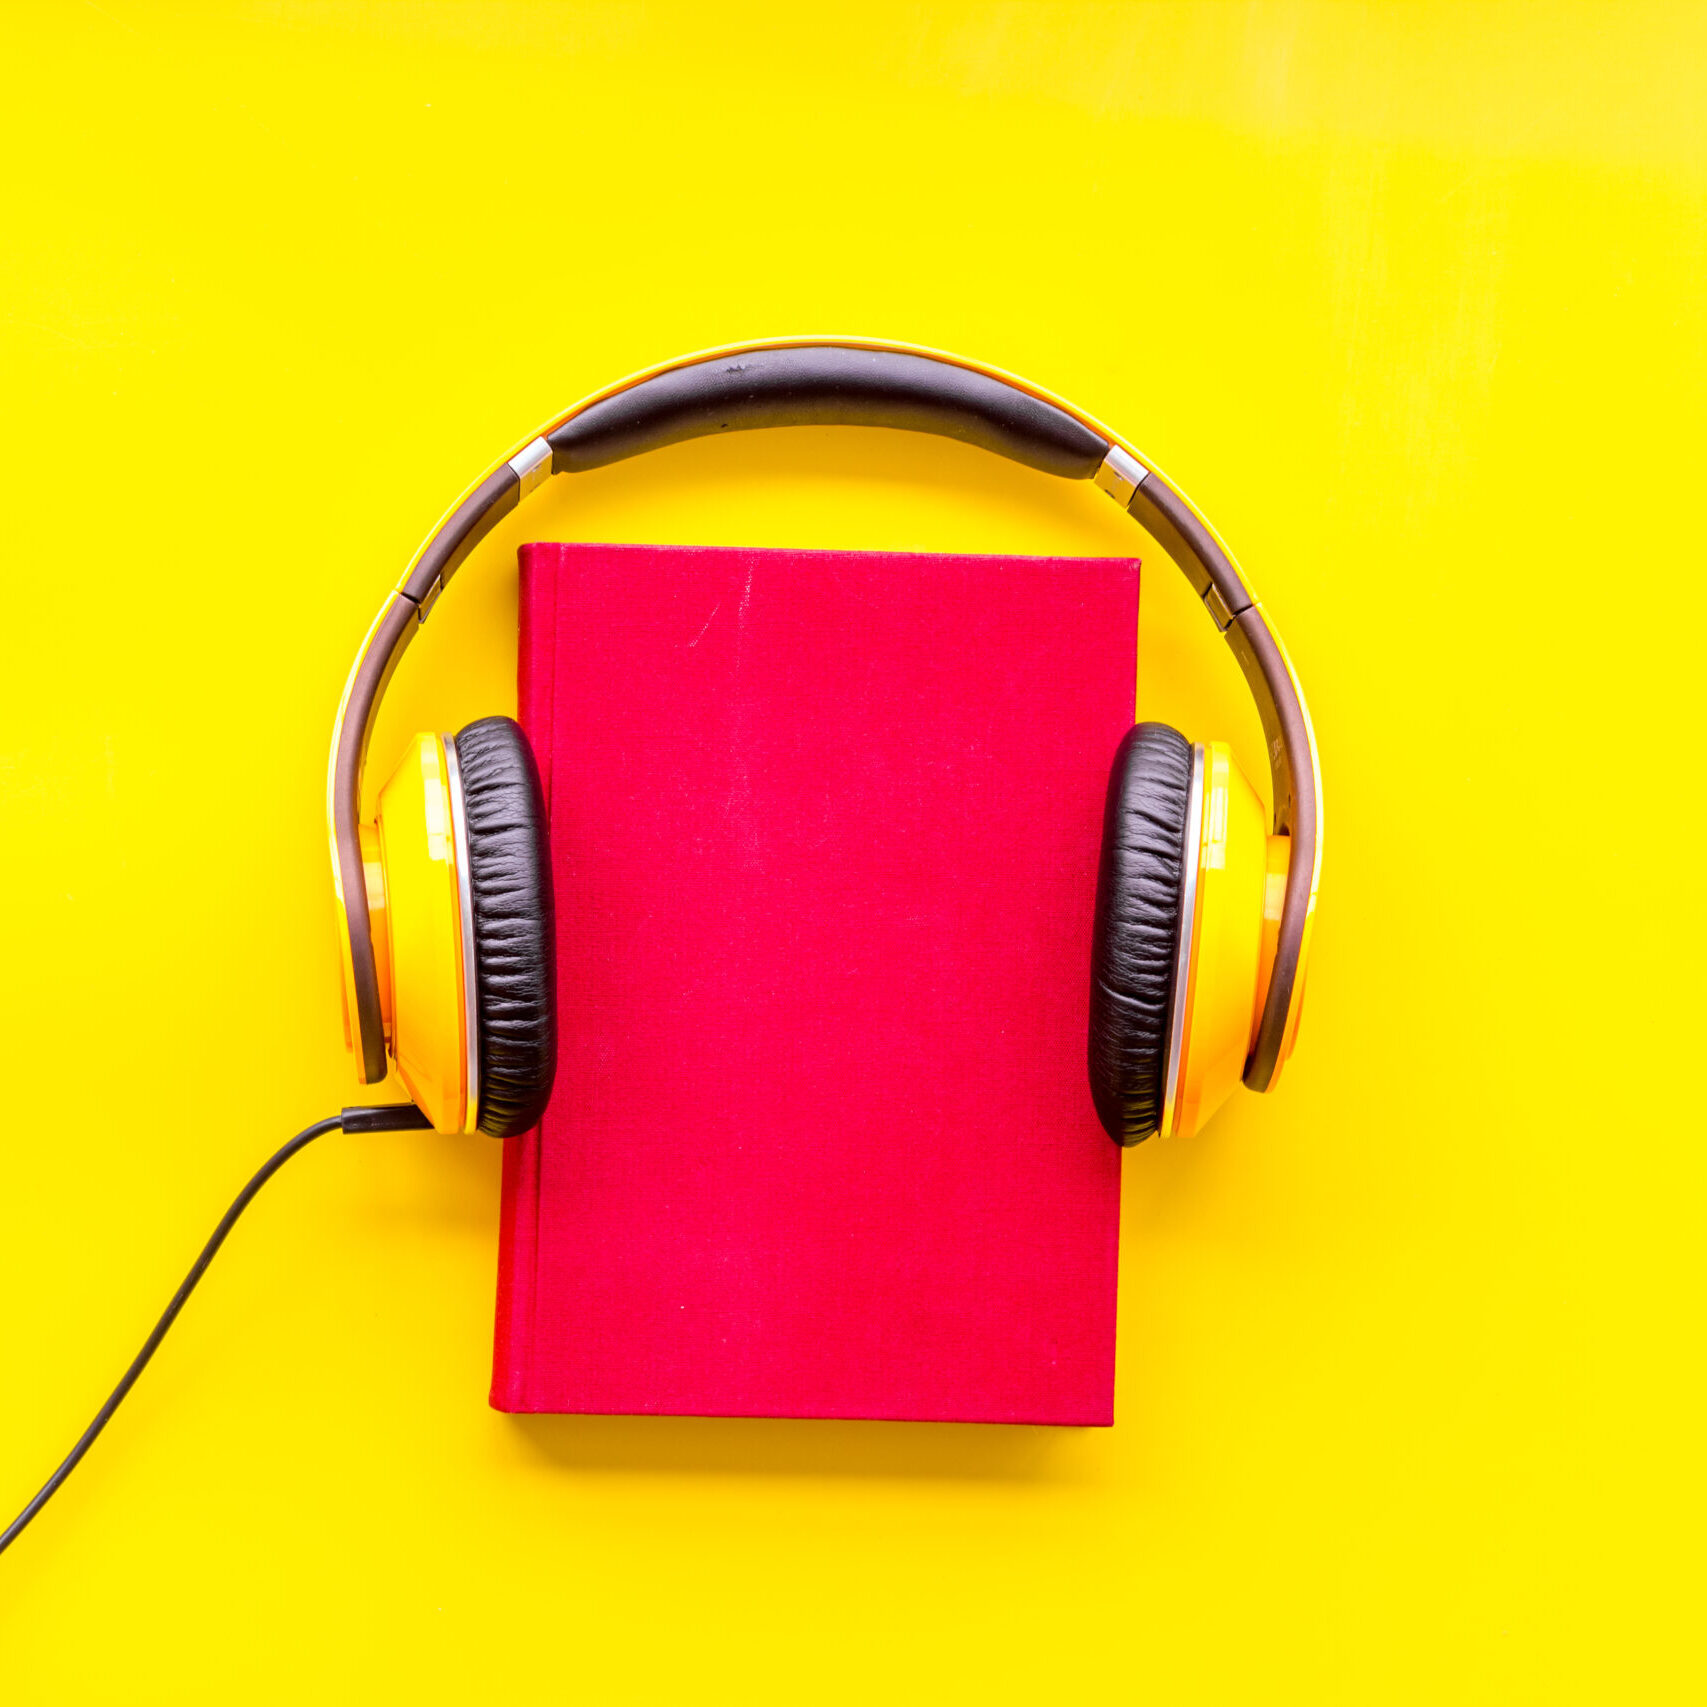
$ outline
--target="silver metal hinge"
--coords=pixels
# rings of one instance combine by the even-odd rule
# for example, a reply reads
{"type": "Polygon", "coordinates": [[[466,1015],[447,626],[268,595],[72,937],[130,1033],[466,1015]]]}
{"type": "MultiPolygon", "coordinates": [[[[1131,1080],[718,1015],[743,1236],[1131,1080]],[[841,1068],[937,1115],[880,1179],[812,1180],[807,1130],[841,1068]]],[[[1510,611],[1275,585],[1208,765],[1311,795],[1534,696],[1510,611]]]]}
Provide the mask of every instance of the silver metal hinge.
{"type": "Polygon", "coordinates": [[[549,478],[552,472],[552,448],[547,440],[542,437],[533,441],[509,461],[509,465],[516,474],[520,483],[519,497],[524,498],[549,478]]]}
{"type": "Polygon", "coordinates": [[[1118,446],[1111,446],[1106,457],[1093,476],[1094,482],[1123,508],[1127,506],[1138,487],[1147,477],[1150,471],[1135,458],[1118,446]]]}

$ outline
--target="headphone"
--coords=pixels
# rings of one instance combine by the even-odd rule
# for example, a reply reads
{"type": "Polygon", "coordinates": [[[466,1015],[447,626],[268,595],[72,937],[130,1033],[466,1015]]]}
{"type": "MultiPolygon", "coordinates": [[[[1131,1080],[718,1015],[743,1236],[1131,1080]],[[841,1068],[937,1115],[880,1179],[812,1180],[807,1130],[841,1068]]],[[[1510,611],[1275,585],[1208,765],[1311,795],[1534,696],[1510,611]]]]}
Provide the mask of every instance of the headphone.
{"type": "Polygon", "coordinates": [[[1119,1144],[1196,1132],[1238,1085],[1271,1091],[1295,1045],[1321,865],[1321,782],[1314,736],[1292,663],[1221,540],[1187,500],[1126,442],[1070,403],[1006,372],[955,355],[882,340],[776,339],[696,353],[628,377],[572,406],[469,489],[423,544],[371,625],[345,687],[333,735],[327,810],[342,962],[346,1035],[362,1085],[383,1081],[392,1065],[435,1130],[516,1136],[540,1120],[556,1070],[554,927],[547,826],[537,767],[521,729],[507,717],[481,718],[456,735],[418,734],[380,793],[373,821],[360,818],[362,774],[377,709],[391,674],[457,568],[490,529],[551,475],[581,472],[712,432],[799,425],[869,425],[928,432],[964,441],[1061,478],[1092,480],[1146,529],[1185,573],[1238,661],[1260,710],[1272,777],[1271,816],[1221,741],[1194,744],[1165,724],[1138,723],[1116,750],[1106,802],[1095,911],[1088,1055],[1091,1094],[1102,1126],[1119,1144]]]}

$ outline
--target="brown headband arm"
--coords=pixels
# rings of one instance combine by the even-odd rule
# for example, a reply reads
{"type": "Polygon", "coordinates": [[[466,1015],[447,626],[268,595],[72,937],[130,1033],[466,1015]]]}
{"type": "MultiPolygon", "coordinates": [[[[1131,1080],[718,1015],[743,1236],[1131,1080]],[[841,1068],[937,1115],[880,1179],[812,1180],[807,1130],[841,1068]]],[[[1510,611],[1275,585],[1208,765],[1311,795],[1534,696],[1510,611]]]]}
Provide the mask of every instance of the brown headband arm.
{"type": "Polygon", "coordinates": [[[1265,1091],[1276,1074],[1303,955],[1318,873],[1319,781],[1313,734],[1298,686],[1284,654],[1237,569],[1214,534],[1177,491],[1153,471],[1134,489],[1127,508],[1185,572],[1236,657],[1257,704],[1271,768],[1274,831],[1290,836],[1291,856],[1275,958],[1255,1045],[1245,1066],[1244,1081],[1252,1090],[1265,1091]]]}
{"type": "Polygon", "coordinates": [[[372,626],[346,686],[335,732],[328,789],[336,890],[346,920],[354,1008],[350,1020],[361,1058],[360,1083],[375,1084],[387,1077],[388,1065],[360,839],[360,791],[368,744],[380,699],[400,659],[449,577],[492,527],[519,504],[520,479],[507,462],[481,482],[438,528],[417,557],[401,589],[392,593],[372,626]]]}

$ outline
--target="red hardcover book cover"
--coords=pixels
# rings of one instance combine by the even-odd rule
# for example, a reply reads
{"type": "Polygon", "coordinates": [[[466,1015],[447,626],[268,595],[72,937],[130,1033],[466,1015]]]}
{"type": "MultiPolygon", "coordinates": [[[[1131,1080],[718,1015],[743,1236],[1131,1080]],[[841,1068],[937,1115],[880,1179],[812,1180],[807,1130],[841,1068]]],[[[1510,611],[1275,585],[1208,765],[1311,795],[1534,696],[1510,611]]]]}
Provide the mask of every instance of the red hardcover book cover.
{"type": "Polygon", "coordinates": [[[556,899],[560,1038],[555,1096],[541,1128],[506,1147],[493,1405],[508,1411],[845,1417],[1105,1425],[1112,1421],[1120,1165],[1093,1112],[1084,1063],[1094,889],[1108,764],[1133,714],[1139,565],[1102,560],[539,544],[522,548],[520,712],[546,787],[556,899]]]}

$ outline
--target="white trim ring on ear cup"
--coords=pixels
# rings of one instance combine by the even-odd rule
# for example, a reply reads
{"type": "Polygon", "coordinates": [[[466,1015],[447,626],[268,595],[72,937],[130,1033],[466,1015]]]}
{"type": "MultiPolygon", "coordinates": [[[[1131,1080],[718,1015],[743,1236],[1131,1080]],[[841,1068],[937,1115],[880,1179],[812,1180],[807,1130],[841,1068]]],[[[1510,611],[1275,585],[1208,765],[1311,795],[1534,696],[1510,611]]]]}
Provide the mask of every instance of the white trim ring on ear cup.
{"type": "Polygon", "coordinates": [[[441,735],[445,756],[453,835],[453,856],[457,878],[466,1055],[466,1097],[463,1130],[470,1133],[478,1131],[480,1078],[478,979],[476,974],[472,888],[466,815],[459,758],[454,736],[441,735]]]}
{"type": "Polygon", "coordinates": [[[1174,1136],[1190,991],[1205,777],[1205,747],[1200,743],[1192,744],[1192,770],[1182,848],[1181,903],[1169,1027],[1164,1099],[1157,1136],[1174,1136]]]}

